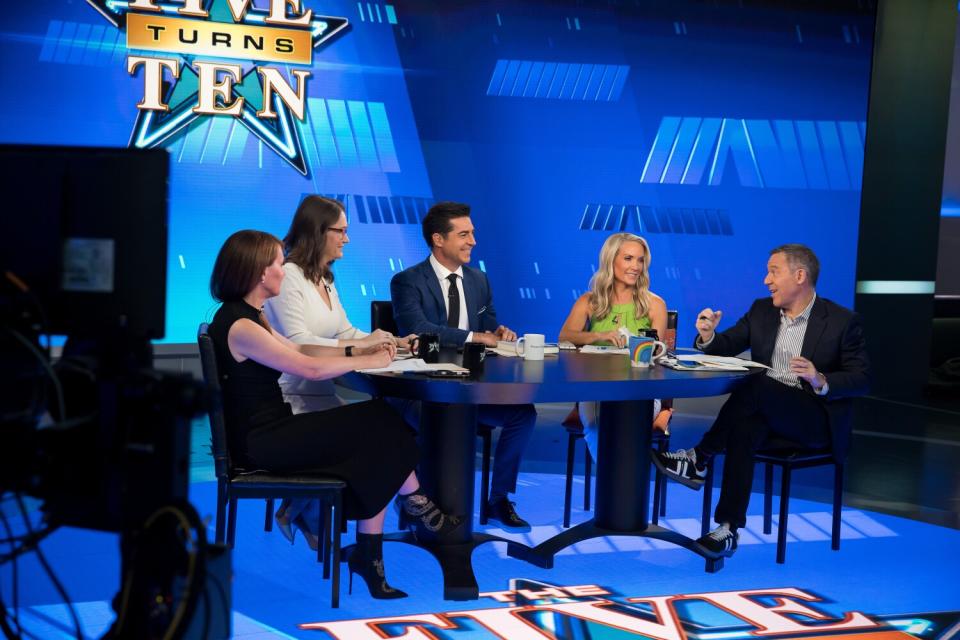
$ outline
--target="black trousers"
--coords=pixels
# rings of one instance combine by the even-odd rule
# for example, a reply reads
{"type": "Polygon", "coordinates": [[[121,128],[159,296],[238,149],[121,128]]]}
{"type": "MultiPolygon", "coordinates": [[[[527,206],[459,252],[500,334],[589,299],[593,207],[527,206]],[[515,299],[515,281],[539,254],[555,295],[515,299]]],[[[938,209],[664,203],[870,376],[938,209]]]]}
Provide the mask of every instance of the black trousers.
{"type": "MultiPolygon", "coordinates": [[[[519,405],[478,405],[478,422],[502,429],[493,458],[491,478],[490,501],[492,502],[516,492],[517,481],[523,454],[535,428],[537,416],[536,410],[533,404],[519,405]]],[[[408,424],[419,429],[421,402],[394,398],[388,398],[387,402],[401,413],[408,424]]]]}
{"type": "Polygon", "coordinates": [[[754,471],[754,455],[770,436],[777,436],[806,447],[817,448],[828,446],[831,440],[827,413],[822,400],[803,389],[787,386],[766,375],[755,375],[746,383],[736,389],[721,409],[714,423],[698,445],[698,451],[709,456],[720,453],[726,453],[720,495],[714,516],[716,523],[727,523],[736,528],[744,527],[752,487],[754,471]]]}

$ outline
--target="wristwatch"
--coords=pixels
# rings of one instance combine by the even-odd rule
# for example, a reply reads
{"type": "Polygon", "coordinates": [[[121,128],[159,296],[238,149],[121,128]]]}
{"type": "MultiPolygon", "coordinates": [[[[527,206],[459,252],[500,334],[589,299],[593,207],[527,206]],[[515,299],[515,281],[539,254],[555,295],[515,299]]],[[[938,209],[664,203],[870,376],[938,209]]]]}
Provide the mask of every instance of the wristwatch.
{"type": "Polygon", "coordinates": [[[829,385],[825,375],[821,372],[818,372],[817,375],[818,379],[822,381],[821,387],[817,390],[815,392],[817,395],[824,396],[829,393],[829,385]]]}
{"type": "Polygon", "coordinates": [[[345,356],[348,357],[352,357],[353,355],[353,345],[350,345],[345,347],[345,356]]]}

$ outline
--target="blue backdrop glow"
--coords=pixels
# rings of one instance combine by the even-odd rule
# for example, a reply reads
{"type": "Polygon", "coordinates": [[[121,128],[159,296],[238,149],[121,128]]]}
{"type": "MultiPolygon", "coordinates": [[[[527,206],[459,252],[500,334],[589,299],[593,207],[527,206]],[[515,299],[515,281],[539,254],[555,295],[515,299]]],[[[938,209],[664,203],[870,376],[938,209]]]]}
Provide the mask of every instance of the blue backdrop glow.
{"type": "MultiPolygon", "coordinates": [[[[304,193],[335,195],[346,201],[352,242],[334,272],[354,324],[367,328],[370,300],[388,298],[390,277],[427,255],[417,222],[432,202],[450,198],[472,204],[479,243],[473,261],[491,277],[500,321],[521,332],[541,330],[554,338],[575,297],[585,289],[603,240],[612,229],[644,234],[652,247],[652,288],[681,312],[681,342],[692,340],[691,316],[704,305],[722,309],[732,321],[766,290],[761,285],[768,248],[786,241],[808,242],[823,259],[820,293],[847,305],[852,304],[873,14],[841,3],[829,11],[706,5],[700,2],[625,3],[587,2],[379,3],[306,0],[306,8],[351,20],[350,28],[319,51],[312,68],[306,121],[299,125],[309,176],[299,174],[231,117],[204,117],[166,143],[172,159],[167,341],[191,342],[198,322],[213,315],[206,282],[223,238],[239,228],[259,228],[281,235],[304,193]]],[[[142,74],[128,75],[124,35],[82,0],[65,0],[6,7],[0,34],[0,142],[126,146],[144,90],[142,74]]]]}

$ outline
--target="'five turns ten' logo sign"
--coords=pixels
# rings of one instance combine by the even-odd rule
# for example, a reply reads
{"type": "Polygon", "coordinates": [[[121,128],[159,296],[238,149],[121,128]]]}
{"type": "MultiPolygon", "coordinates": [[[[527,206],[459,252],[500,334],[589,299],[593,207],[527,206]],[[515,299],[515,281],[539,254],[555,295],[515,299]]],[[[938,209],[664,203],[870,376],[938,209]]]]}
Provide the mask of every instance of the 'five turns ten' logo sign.
{"type": "Polygon", "coordinates": [[[143,99],[137,104],[138,114],[130,144],[142,148],[159,146],[200,117],[233,117],[301,173],[307,175],[307,167],[295,120],[305,120],[306,89],[315,50],[348,27],[347,18],[316,15],[313,11],[302,6],[302,0],[269,0],[269,8],[256,8],[250,0],[86,0],[117,28],[126,32],[127,72],[143,78],[143,99]]]}

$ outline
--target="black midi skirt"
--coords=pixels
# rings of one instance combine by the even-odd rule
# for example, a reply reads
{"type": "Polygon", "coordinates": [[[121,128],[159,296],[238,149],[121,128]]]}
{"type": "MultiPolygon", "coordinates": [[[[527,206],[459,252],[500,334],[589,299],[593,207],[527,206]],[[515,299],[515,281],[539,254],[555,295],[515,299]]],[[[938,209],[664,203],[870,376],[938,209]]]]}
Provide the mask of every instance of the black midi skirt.
{"type": "Polygon", "coordinates": [[[344,480],[347,484],[343,502],[345,517],[349,519],[366,519],[374,516],[386,506],[417,464],[419,455],[414,432],[390,406],[381,400],[372,400],[316,412],[288,416],[252,430],[247,435],[247,456],[256,467],[275,473],[311,473],[332,476],[344,480]]]}

